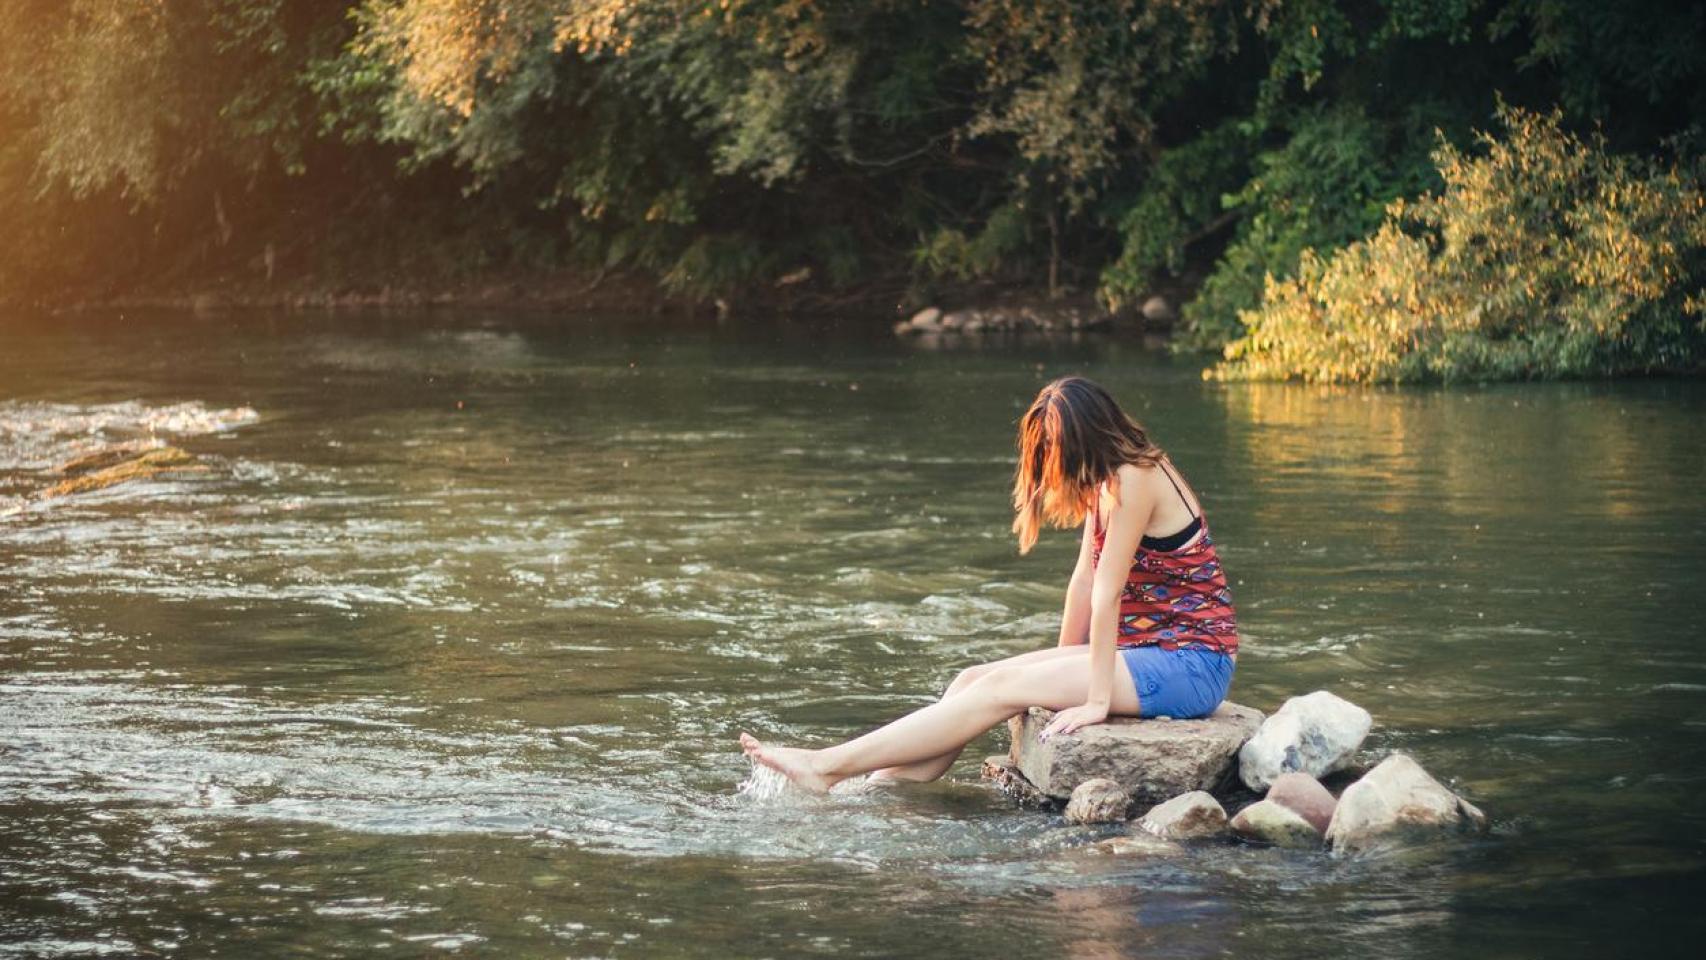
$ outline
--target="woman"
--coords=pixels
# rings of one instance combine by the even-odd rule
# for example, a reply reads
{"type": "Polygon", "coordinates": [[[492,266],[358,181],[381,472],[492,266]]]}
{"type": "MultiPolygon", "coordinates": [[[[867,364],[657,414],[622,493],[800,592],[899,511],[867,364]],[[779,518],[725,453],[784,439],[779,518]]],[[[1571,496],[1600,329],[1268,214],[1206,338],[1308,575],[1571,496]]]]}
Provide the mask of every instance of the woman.
{"type": "Polygon", "coordinates": [[[1040,736],[1045,739],[1102,722],[1110,715],[1187,718],[1211,714],[1230,686],[1239,641],[1227,584],[1198,502],[1166,456],[1101,387],[1080,377],[1064,377],[1045,386],[1019,422],[1019,461],[1012,493],[1020,553],[1029,552],[1044,521],[1061,528],[1083,523],[1081,549],[1068,587],[1058,646],[964,669],[937,702],[856,739],[818,751],[767,745],[744,733],[740,737],[744,752],[808,790],[823,792],[845,778],[871,772],[873,779],[930,781],[944,774],[968,742],[1000,722],[1035,705],[1059,711],[1040,736]]]}

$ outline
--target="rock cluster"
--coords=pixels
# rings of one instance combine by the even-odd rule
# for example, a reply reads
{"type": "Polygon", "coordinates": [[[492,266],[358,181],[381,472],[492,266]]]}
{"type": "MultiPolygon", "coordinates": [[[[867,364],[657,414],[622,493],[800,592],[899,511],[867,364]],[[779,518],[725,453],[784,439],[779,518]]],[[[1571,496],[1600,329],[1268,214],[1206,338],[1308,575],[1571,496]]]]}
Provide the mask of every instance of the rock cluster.
{"type": "Polygon", "coordinates": [[[940,334],[975,335],[1012,331],[1058,331],[1102,329],[1112,325],[1112,316],[1100,310],[1076,305],[1038,307],[1024,306],[955,310],[946,312],[936,307],[928,307],[895,324],[894,332],[901,336],[940,334]]]}
{"type": "Polygon", "coordinates": [[[1065,817],[1070,823],[1122,823],[1133,808],[1147,809],[1124,835],[1098,843],[1103,852],[1163,854],[1179,841],[1235,837],[1246,842],[1296,849],[1330,849],[1336,854],[1358,854],[1386,843],[1486,828],[1486,814],[1435,780],[1408,754],[1394,752],[1335,797],[1317,778],[1349,766],[1373,723],[1367,711],[1324,691],[1290,699],[1269,718],[1249,708],[1226,702],[1209,718],[1187,721],[1115,719],[1042,741],[1040,734],[1054,714],[1036,707],[1011,721],[1012,747],[1009,756],[989,758],[983,776],[1028,805],[1057,808],[1065,800],[1065,817]],[[1230,815],[1215,794],[1237,780],[1262,796],[1230,815]]]}

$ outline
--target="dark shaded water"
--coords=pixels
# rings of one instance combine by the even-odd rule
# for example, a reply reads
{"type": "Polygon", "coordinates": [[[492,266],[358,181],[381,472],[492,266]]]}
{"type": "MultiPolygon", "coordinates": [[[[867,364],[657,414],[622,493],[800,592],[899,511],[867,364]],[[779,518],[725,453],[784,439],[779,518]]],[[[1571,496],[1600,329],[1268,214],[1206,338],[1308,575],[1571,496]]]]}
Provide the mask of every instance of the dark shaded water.
{"type": "Polygon", "coordinates": [[[774,325],[669,330],[651,322],[247,316],[0,319],[0,674],[0,955],[636,956],[1623,956],[1691,953],[1706,887],[1706,497],[1706,384],[1678,381],[1387,391],[1203,384],[1192,366],[1114,339],[933,351],[866,332],[774,325]],[[1009,808],[977,782],[977,760],[1006,746],[992,735],[938,785],[815,799],[751,788],[733,737],[742,728],[800,743],[828,743],[923,703],[962,666],[1051,643],[1076,535],[1057,532],[1019,559],[1006,528],[1013,420],[1042,381],[1068,371],[1101,379],[1145,421],[1199,488],[1232,576],[1247,639],[1233,698],[1269,711],[1290,694],[1328,687],[1376,714],[1369,754],[1404,748],[1492,814],[1490,836],[1360,860],[1218,845],[1159,860],[1091,855],[1095,831],[1009,808]],[[155,430],[212,468],[55,501],[27,500],[49,467],[89,446],[155,430]]]}

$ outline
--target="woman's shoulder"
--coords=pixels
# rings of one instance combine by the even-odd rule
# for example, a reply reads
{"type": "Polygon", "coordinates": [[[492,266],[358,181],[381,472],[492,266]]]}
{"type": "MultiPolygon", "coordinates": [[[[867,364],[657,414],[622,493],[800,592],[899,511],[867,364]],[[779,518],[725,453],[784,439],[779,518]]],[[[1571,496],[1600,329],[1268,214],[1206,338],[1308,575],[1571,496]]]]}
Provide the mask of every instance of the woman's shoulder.
{"type": "Polygon", "coordinates": [[[1157,462],[1128,462],[1120,464],[1110,482],[1117,483],[1120,494],[1141,492],[1148,489],[1162,476],[1157,462]]]}
{"type": "Polygon", "coordinates": [[[1114,474],[1103,483],[1101,489],[1101,502],[1111,507],[1142,503],[1145,499],[1154,495],[1155,489],[1153,485],[1159,478],[1160,474],[1155,463],[1144,464],[1128,462],[1116,467],[1114,474]]]}

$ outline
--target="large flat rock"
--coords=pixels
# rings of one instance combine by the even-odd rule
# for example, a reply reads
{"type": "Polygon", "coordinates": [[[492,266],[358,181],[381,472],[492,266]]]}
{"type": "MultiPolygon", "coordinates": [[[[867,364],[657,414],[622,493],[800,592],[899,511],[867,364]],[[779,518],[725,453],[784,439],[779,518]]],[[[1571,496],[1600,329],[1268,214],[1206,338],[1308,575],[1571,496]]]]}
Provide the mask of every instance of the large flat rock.
{"type": "Polygon", "coordinates": [[[1239,748],[1253,735],[1263,720],[1262,712],[1225,701],[1212,716],[1197,720],[1142,720],[1118,717],[1042,743],[1038,737],[1055,713],[1036,707],[1010,721],[1013,767],[1030,784],[1045,796],[1064,801],[1081,782],[1100,777],[1116,781],[1140,804],[1155,804],[1194,790],[1215,791],[1235,773],[1239,748]]]}

